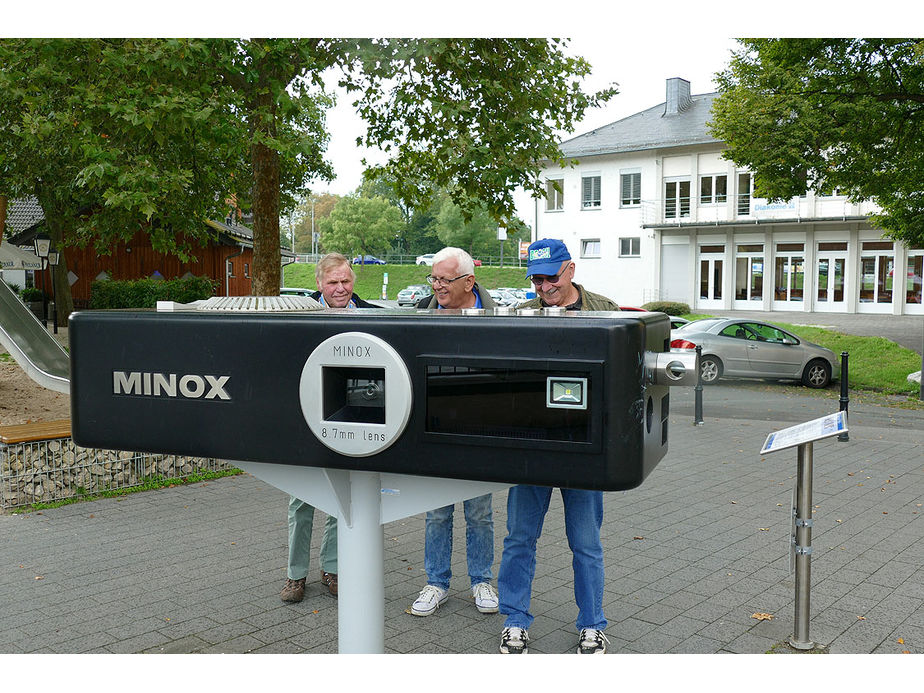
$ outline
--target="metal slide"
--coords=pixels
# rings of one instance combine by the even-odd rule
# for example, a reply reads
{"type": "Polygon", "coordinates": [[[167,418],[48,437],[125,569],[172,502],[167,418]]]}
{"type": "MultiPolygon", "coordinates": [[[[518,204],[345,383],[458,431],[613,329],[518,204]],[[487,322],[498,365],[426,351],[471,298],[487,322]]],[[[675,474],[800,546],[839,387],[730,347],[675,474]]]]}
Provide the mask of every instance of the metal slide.
{"type": "Polygon", "coordinates": [[[43,387],[68,395],[70,388],[69,375],[69,355],[35,317],[29,309],[15,294],[5,282],[0,281],[0,341],[29,377],[43,387]]]}

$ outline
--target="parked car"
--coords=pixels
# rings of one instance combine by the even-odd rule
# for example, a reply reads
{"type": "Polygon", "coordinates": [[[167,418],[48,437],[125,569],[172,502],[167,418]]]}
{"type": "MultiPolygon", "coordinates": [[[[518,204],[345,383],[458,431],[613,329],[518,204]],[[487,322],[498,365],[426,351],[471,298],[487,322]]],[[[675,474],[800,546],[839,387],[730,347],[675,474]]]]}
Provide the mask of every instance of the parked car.
{"type": "Polygon", "coordinates": [[[280,295],[293,295],[310,297],[314,292],[314,290],[310,289],[294,287],[281,287],[280,290],[280,295]]]}
{"type": "Polygon", "coordinates": [[[364,255],[353,258],[352,264],[371,265],[369,264],[378,265],[386,265],[385,261],[382,260],[371,255],[364,255]]]}
{"type": "Polygon", "coordinates": [[[517,299],[517,303],[524,302],[529,298],[527,289],[520,288],[504,287],[500,287],[499,290],[503,292],[506,292],[512,295],[517,299]]]}
{"type": "Polygon", "coordinates": [[[671,328],[673,330],[678,328],[689,323],[690,321],[684,318],[677,316],[668,316],[670,320],[671,328]]]}
{"type": "Polygon", "coordinates": [[[505,290],[499,289],[489,289],[489,294],[498,306],[515,306],[520,302],[517,297],[505,290]]]}
{"type": "Polygon", "coordinates": [[[433,262],[433,258],[435,254],[431,253],[430,254],[426,254],[416,257],[415,265],[421,265],[432,266],[433,262]]]}
{"type": "Polygon", "coordinates": [[[424,297],[429,295],[433,292],[428,285],[410,285],[400,291],[397,296],[397,302],[399,306],[412,306],[417,304],[424,297]]]}
{"type": "Polygon", "coordinates": [[[473,259],[473,262],[475,266],[482,266],[482,261],[478,259],[473,259]]]}
{"type": "Polygon", "coordinates": [[[745,318],[708,318],[693,321],[671,331],[671,351],[688,351],[701,346],[700,369],[703,384],[712,384],[722,377],[760,378],[784,380],[799,380],[810,388],[826,388],[835,377],[840,377],[840,364],[833,351],[801,339],[775,325],[745,318]]]}

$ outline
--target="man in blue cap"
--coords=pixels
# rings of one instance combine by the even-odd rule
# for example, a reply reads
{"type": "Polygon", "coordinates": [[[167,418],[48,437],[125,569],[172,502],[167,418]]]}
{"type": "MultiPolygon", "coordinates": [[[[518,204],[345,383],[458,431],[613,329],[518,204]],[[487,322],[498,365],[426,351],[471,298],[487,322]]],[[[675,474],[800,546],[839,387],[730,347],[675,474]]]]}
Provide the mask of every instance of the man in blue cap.
{"type": "MultiPolygon", "coordinates": [[[[552,488],[518,484],[508,490],[507,530],[498,577],[499,611],[507,616],[499,650],[506,654],[522,654],[528,651],[528,630],[534,618],[529,611],[532,584],[536,563],[536,547],[551,498],[552,488]]],[[[564,506],[566,535],[573,554],[574,590],[578,613],[576,625],[580,632],[577,652],[583,654],[604,654],[608,641],[603,632],[607,625],[602,606],[604,583],[603,551],[600,536],[603,513],[603,497],[600,491],[560,488],[564,506]]],[[[574,283],[575,265],[564,243],[555,239],[541,239],[529,245],[527,275],[536,288],[538,297],[517,307],[560,307],[567,310],[618,311],[619,306],[606,297],[593,293],[574,283]]]]}

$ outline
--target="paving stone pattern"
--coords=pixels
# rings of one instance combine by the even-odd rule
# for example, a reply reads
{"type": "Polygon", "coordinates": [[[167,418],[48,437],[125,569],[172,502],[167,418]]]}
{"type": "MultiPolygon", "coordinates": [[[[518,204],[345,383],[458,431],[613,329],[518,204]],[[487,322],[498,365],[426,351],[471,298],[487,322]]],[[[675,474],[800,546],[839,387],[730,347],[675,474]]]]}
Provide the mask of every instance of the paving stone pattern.
{"type": "MultiPolygon", "coordinates": [[[[23,515],[0,515],[0,653],[336,653],[338,648],[337,602],[318,581],[317,552],[324,522],[315,521],[311,572],[303,603],[286,605],[278,598],[285,579],[287,496],[249,475],[77,504],[23,515]]],[[[706,425],[693,427],[690,392],[675,395],[670,436],[671,451],[639,489],[606,494],[603,534],[606,562],[605,608],[611,653],[763,653],[787,640],[794,625],[794,578],[789,569],[789,543],[796,451],[757,454],[768,432],[838,409],[837,404],[791,388],[741,389],[707,388],[706,425]],[[759,403],[761,415],[734,404],[737,397],[759,403]]],[[[852,411],[849,443],[830,439],[814,445],[814,515],[810,636],[833,653],[923,653],[924,644],[924,412],[865,411],[852,411]]],[[[422,514],[385,525],[385,644],[388,653],[496,653],[504,616],[478,614],[471,600],[465,568],[463,516],[458,506],[451,597],[434,615],[423,619],[404,613],[424,583],[422,514]]],[[[576,643],[571,557],[565,538],[560,496],[555,492],[540,544],[532,607],[531,653],[573,653],[576,643]]],[[[494,494],[496,570],[505,532],[505,492],[494,494]]]]}

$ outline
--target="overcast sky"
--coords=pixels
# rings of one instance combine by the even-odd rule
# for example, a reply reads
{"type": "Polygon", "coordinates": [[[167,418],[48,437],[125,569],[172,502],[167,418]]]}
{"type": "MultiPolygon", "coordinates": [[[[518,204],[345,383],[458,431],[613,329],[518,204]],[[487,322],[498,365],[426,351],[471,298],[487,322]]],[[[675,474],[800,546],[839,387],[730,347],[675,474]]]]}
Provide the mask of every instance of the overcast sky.
{"type": "MultiPolygon", "coordinates": [[[[737,42],[723,35],[704,41],[702,33],[685,37],[665,37],[656,41],[647,35],[636,34],[619,37],[586,36],[573,38],[567,50],[568,54],[585,57],[593,68],[593,74],[584,82],[588,91],[600,90],[615,81],[620,93],[612,98],[604,108],[592,109],[572,134],[562,133],[563,140],[575,136],[649,108],[665,100],[666,79],[680,76],[691,83],[691,93],[698,94],[716,91],[713,76],[727,65],[731,51],[737,47],[737,42]]],[[[316,189],[342,195],[354,191],[361,181],[363,155],[373,163],[383,160],[379,151],[359,150],[355,144],[356,137],[364,132],[363,122],[355,116],[346,96],[341,95],[337,107],[327,116],[331,138],[327,157],[334,165],[338,178],[329,184],[320,181],[316,189]]]]}

